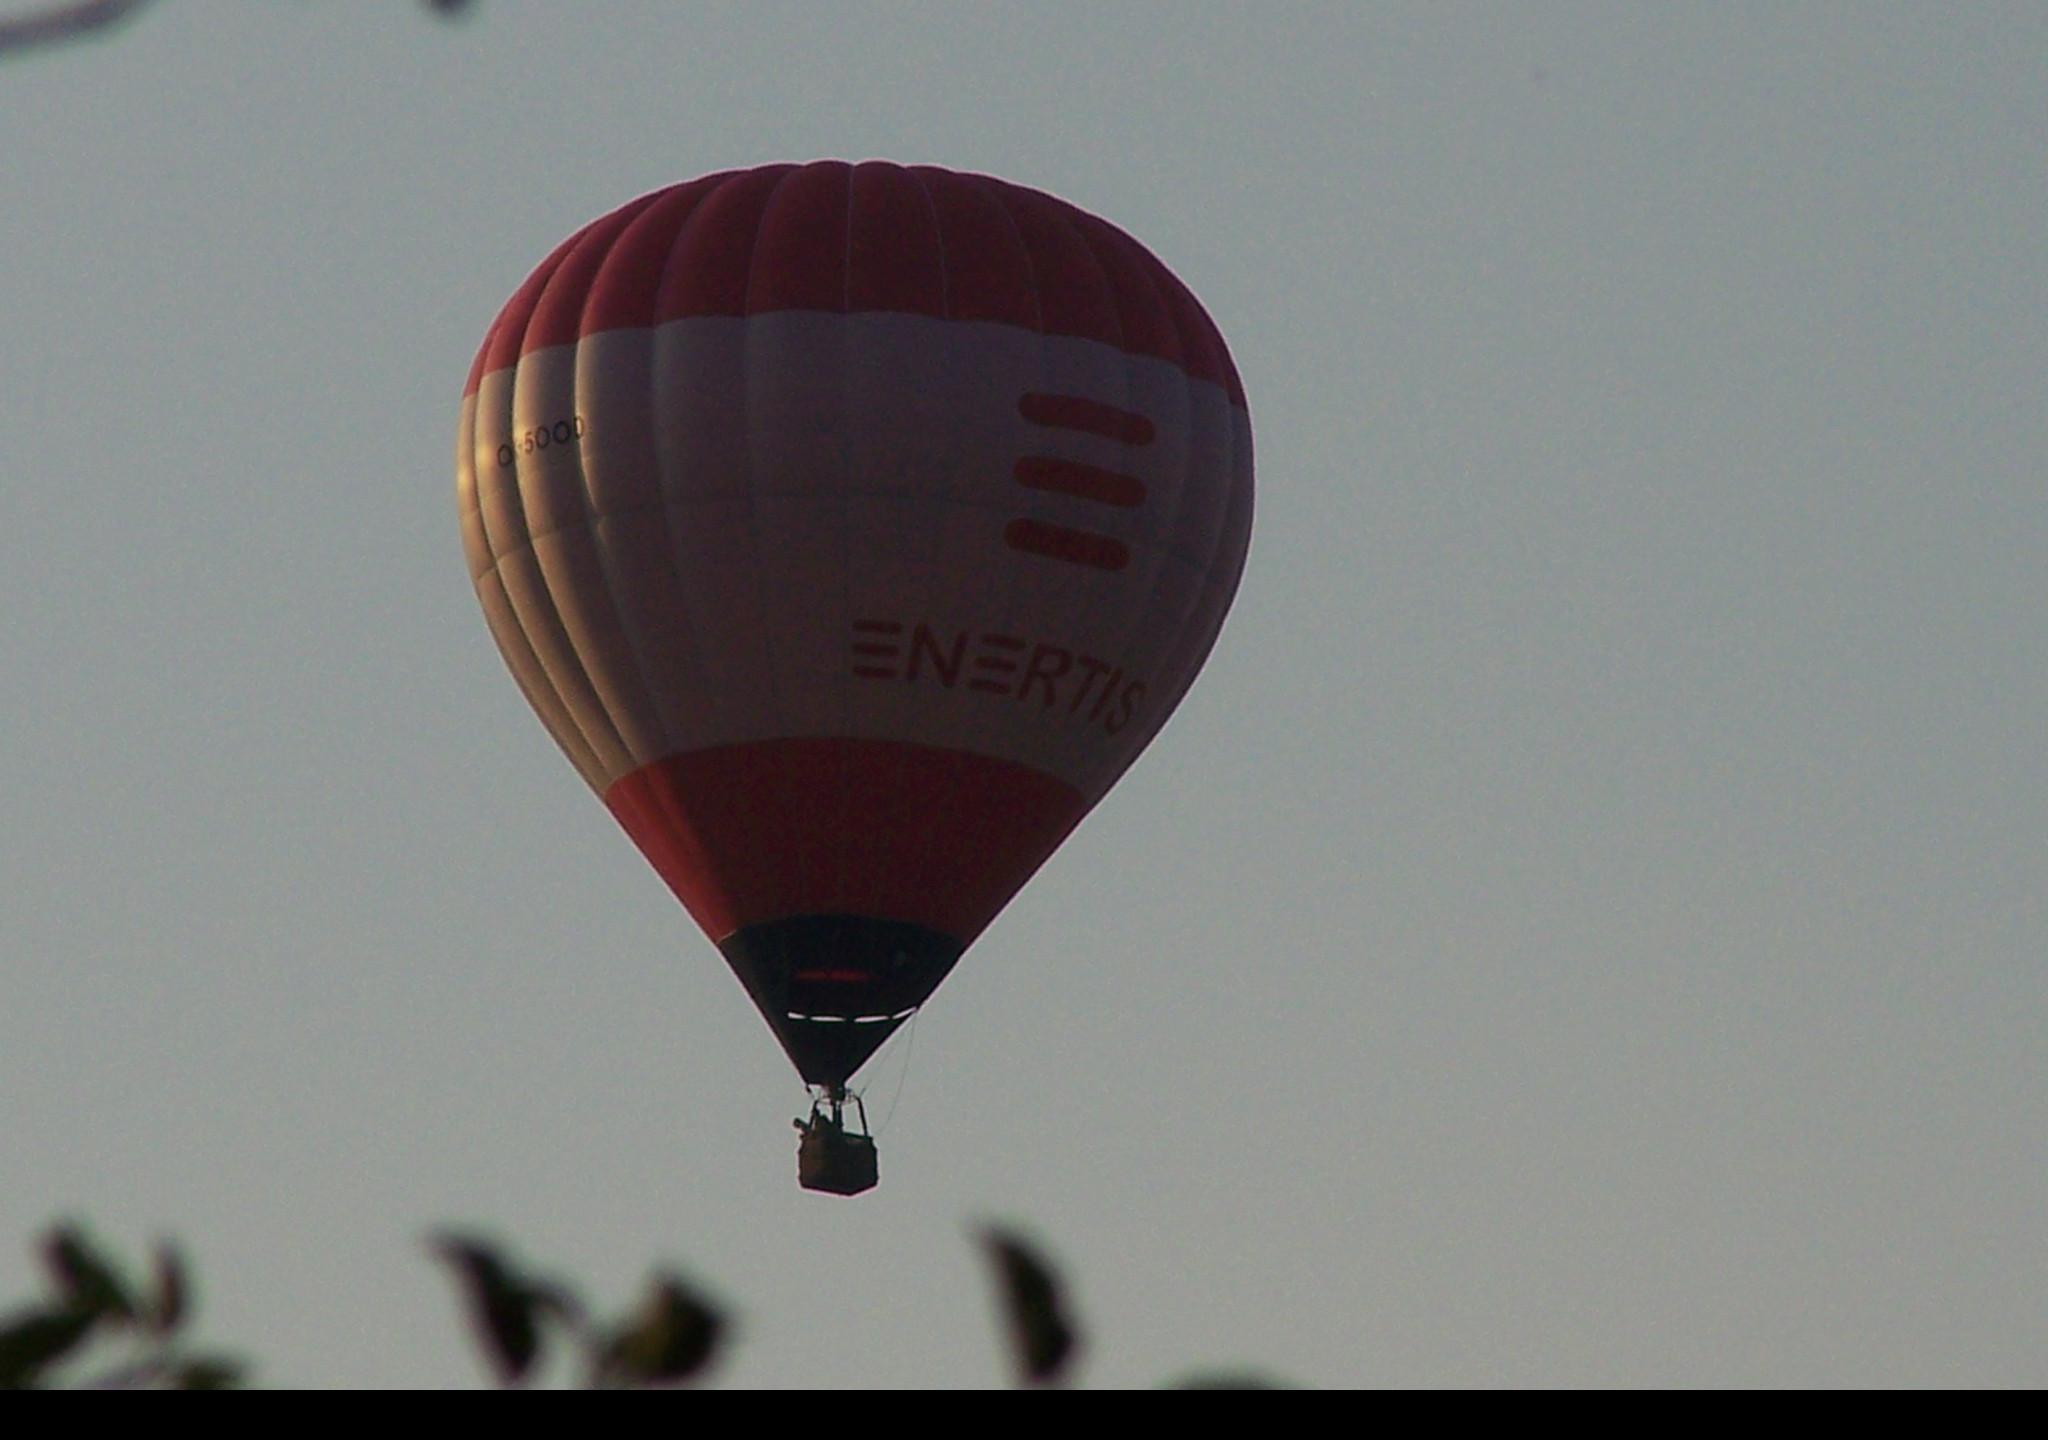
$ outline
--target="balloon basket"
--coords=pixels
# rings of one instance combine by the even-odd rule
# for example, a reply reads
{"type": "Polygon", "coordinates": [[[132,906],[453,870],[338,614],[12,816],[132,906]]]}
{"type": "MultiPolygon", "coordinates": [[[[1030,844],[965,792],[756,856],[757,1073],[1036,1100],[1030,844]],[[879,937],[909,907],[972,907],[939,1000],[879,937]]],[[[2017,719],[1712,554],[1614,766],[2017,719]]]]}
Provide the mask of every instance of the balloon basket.
{"type": "Polygon", "coordinates": [[[798,1179],[803,1189],[845,1196],[860,1194],[878,1184],[878,1156],[874,1138],[866,1132],[866,1115],[858,1096],[848,1096],[842,1087],[833,1087],[815,1100],[808,1121],[794,1121],[799,1132],[798,1179]],[[860,1130],[849,1131],[846,1127],[845,1105],[849,1097],[858,1114],[860,1130]]]}

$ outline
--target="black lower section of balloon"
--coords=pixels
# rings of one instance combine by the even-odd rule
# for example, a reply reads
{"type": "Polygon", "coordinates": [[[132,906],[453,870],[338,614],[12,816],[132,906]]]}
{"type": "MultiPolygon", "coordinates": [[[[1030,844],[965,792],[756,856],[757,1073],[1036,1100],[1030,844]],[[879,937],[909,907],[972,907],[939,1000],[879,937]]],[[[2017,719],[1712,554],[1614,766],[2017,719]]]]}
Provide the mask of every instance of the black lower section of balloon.
{"type": "Polygon", "coordinates": [[[917,925],[846,915],[811,915],[743,927],[719,946],[807,1083],[842,1086],[917,1006],[925,1001],[957,961],[963,946],[952,937],[917,925]]]}

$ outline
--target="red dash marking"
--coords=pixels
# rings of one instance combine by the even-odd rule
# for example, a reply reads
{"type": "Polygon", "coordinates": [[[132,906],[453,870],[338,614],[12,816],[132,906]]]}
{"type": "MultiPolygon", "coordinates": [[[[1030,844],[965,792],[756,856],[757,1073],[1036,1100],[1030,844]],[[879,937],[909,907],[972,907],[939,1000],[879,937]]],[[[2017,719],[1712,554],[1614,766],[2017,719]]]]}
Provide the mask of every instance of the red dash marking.
{"type": "Polygon", "coordinates": [[[1081,463],[1047,457],[1028,456],[1017,460],[1013,470],[1015,481],[1029,488],[1063,494],[1099,503],[1125,508],[1140,506],[1147,496],[1143,482],[1132,476],[1081,463]]]}
{"type": "Polygon", "coordinates": [[[853,631],[862,633],[885,634],[899,634],[904,627],[900,621],[858,619],[852,622],[853,631]]]}
{"type": "Polygon", "coordinates": [[[1026,518],[1012,520],[1005,528],[1004,541],[1011,548],[1044,557],[1111,571],[1120,571],[1129,564],[1130,554],[1126,545],[1111,537],[1026,518]]]}
{"type": "Polygon", "coordinates": [[[873,976],[866,972],[842,969],[814,970],[797,972],[793,978],[802,981],[819,981],[853,983],[863,983],[872,980],[873,976]]]}
{"type": "Polygon", "coordinates": [[[852,647],[853,654],[869,657],[893,657],[900,653],[900,647],[892,644],[868,642],[855,642],[852,647]]]}
{"type": "Polygon", "coordinates": [[[1146,416],[1080,396],[1034,393],[1023,394],[1018,403],[1018,412],[1027,422],[1041,426],[1078,430],[1136,446],[1148,445],[1156,436],[1155,424],[1146,416]]]}

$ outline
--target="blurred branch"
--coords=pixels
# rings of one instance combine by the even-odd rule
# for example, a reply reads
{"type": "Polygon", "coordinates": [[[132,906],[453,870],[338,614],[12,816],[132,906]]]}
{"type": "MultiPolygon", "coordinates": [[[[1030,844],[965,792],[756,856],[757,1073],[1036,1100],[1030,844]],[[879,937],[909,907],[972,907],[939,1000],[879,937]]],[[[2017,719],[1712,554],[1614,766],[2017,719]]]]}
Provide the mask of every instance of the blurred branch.
{"type": "Polygon", "coordinates": [[[81,38],[113,27],[130,18],[150,0],[78,0],[33,14],[0,21],[0,54],[81,38]]]}
{"type": "MultiPolygon", "coordinates": [[[[640,1388],[694,1383],[708,1375],[733,1329],[724,1308],[670,1268],[655,1268],[638,1306],[611,1321],[595,1320],[571,1285],[528,1270],[499,1243],[472,1232],[441,1231],[428,1238],[429,1249],[456,1278],[480,1350],[501,1386],[523,1386],[541,1377],[551,1355],[566,1346],[588,1388],[640,1388]]],[[[238,1356],[193,1350],[183,1334],[192,1314],[192,1284],[179,1250],[167,1241],[156,1245],[147,1276],[133,1278],[75,1222],[61,1222],[46,1232],[39,1247],[49,1282],[49,1295],[0,1317],[0,1390],[59,1387],[114,1389],[221,1389],[241,1385],[247,1366],[238,1356]]],[[[1005,1226],[986,1226],[975,1235],[990,1266],[1016,1372],[1024,1385],[1059,1385],[1069,1380],[1082,1343],[1061,1276],[1036,1242],[1005,1226]]],[[[1176,1381],[1178,1388],[1273,1388],[1285,1383],[1261,1371],[1230,1367],[1191,1372],[1176,1381]]]]}
{"type": "MultiPolygon", "coordinates": [[[[77,0],[14,18],[0,19],[0,55],[83,38],[113,29],[139,12],[151,0],[77,0]]],[[[472,0],[422,0],[427,10],[444,19],[457,19],[473,8],[472,0]]]]}
{"type": "Polygon", "coordinates": [[[0,1389],[29,1389],[60,1383],[65,1364],[85,1351],[94,1339],[113,1343],[115,1360],[96,1373],[72,1377],[77,1385],[88,1388],[222,1389],[239,1385],[245,1369],[241,1361],[227,1355],[195,1353],[182,1344],[181,1331],[191,1312],[191,1287],[181,1256],[172,1244],[159,1243],[153,1258],[152,1283],[141,1288],[131,1283],[78,1224],[64,1223],[53,1228],[43,1239],[42,1253],[53,1291],[46,1300],[20,1308],[0,1323],[0,1389]]]}
{"type": "Polygon", "coordinates": [[[546,1361],[552,1338],[564,1339],[582,1351],[585,1382],[589,1388],[631,1388],[686,1384],[705,1374],[729,1325],[718,1307],[672,1271],[656,1270],[639,1310],[611,1325],[594,1325],[575,1291],[564,1283],[529,1273],[493,1241],[471,1234],[443,1232],[430,1238],[430,1248],[455,1274],[464,1294],[476,1339],[501,1386],[523,1385],[534,1379],[546,1361]]]}

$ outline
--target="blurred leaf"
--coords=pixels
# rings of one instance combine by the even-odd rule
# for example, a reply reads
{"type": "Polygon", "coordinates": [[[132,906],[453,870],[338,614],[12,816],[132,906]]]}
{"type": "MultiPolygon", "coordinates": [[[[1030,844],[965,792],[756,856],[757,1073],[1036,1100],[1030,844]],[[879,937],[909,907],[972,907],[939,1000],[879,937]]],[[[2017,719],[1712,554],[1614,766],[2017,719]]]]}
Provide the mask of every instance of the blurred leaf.
{"type": "Polygon", "coordinates": [[[1061,1283],[1055,1270],[1029,1242],[1013,1232],[990,1226],[979,1238],[995,1269],[1003,1312],[1007,1321],[1017,1365],[1025,1381],[1036,1384],[1056,1383],[1077,1350],[1078,1334],[1064,1307],[1061,1283]]]}
{"type": "Polygon", "coordinates": [[[170,1388],[182,1390],[221,1390],[238,1388],[243,1384],[245,1369],[242,1363],[225,1356],[192,1357],[178,1364],[169,1376],[170,1388]]]}
{"type": "Polygon", "coordinates": [[[153,1258],[154,1292],[147,1309],[147,1318],[152,1329],[166,1335],[176,1330],[186,1316],[189,1293],[189,1283],[183,1259],[175,1244],[160,1241],[155,1248],[153,1258]]]}
{"type": "Polygon", "coordinates": [[[98,1317],[68,1309],[33,1311],[0,1329],[0,1389],[32,1388],[40,1379],[43,1371],[71,1351],[88,1333],[98,1317]]]}
{"type": "Polygon", "coordinates": [[[573,1312],[573,1302],[558,1287],[538,1285],[518,1274],[493,1245],[473,1237],[441,1234],[432,1241],[437,1254],[456,1271],[463,1284],[475,1330],[503,1385],[524,1380],[540,1356],[542,1336],[538,1321],[545,1311],[573,1312]]]}
{"type": "Polygon", "coordinates": [[[52,1230],[44,1240],[44,1258],[50,1271],[72,1308],[91,1316],[115,1315],[125,1319],[134,1317],[136,1307],[113,1265],[96,1251],[80,1227],[65,1222],[52,1230]]]}
{"type": "Polygon", "coordinates": [[[680,1383],[698,1374],[713,1356],[725,1323],[716,1307],[671,1272],[655,1276],[647,1299],[637,1317],[614,1335],[604,1356],[604,1378],[635,1385],[680,1383]]]}

